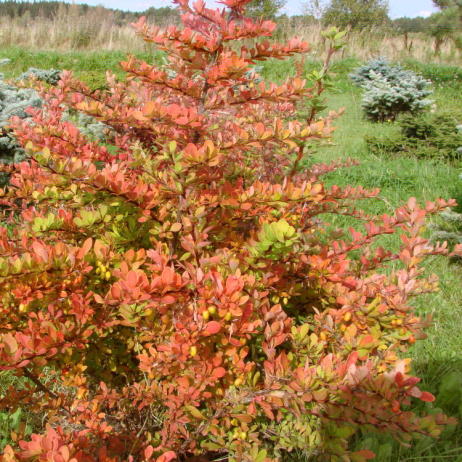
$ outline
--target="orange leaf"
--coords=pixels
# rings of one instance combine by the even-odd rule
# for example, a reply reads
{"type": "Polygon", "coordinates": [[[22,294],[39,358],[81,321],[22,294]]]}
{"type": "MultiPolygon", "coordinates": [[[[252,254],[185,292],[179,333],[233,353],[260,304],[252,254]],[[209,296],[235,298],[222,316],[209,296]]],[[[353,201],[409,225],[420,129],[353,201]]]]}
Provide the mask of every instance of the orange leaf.
{"type": "Polygon", "coordinates": [[[205,335],[209,336],[218,333],[221,329],[221,324],[216,321],[211,321],[209,322],[208,322],[205,328],[205,335]]]}
{"type": "Polygon", "coordinates": [[[174,459],[176,459],[176,453],[173,451],[167,451],[156,459],[156,462],[169,462],[174,459]]]}
{"type": "Polygon", "coordinates": [[[11,334],[10,333],[3,336],[3,342],[5,346],[6,351],[10,354],[15,354],[18,349],[18,345],[15,337],[11,334]]]}
{"type": "Polygon", "coordinates": [[[214,369],[212,373],[212,376],[218,379],[224,377],[226,373],[226,371],[223,367],[219,367],[215,369],[214,369]]]}
{"type": "Polygon", "coordinates": [[[424,401],[425,402],[434,402],[435,400],[435,396],[428,392],[424,392],[426,391],[422,392],[421,397],[420,395],[420,400],[424,401]]]}
{"type": "Polygon", "coordinates": [[[93,242],[92,238],[87,238],[89,239],[86,239],[83,245],[80,249],[77,254],[77,258],[80,259],[84,258],[84,257],[88,252],[91,248],[93,244],[93,242]]]}

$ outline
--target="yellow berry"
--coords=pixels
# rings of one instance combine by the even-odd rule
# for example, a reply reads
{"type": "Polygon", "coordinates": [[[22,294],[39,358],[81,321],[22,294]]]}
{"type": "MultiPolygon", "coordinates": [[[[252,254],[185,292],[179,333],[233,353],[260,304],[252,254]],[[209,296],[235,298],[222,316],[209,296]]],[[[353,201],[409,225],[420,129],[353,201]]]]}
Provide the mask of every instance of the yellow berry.
{"type": "Polygon", "coordinates": [[[190,356],[195,357],[197,354],[197,348],[196,346],[192,346],[189,351],[190,355],[190,356]]]}
{"type": "Polygon", "coordinates": [[[107,282],[111,277],[111,274],[108,270],[105,274],[105,278],[107,282]]]}
{"type": "Polygon", "coordinates": [[[351,312],[347,312],[343,317],[343,318],[345,322],[349,322],[351,320],[352,316],[351,312]]]}
{"type": "Polygon", "coordinates": [[[207,310],[208,310],[208,311],[211,315],[215,314],[217,310],[215,305],[210,305],[207,310]]]}
{"type": "Polygon", "coordinates": [[[226,313],[225,318],[224,316],[225,321],[229,321],[233,318],[232,317],[231,313],[227,312],[229,313],[226,313]]]}
{"type": "Polygon", "coordinates": [[[19,306],[19,310],[22,314],[23,313],[27,311],[27,305],[21,303],[19,306]]]}
{"type": "Polygon", "coordinates": [[[149,317],[150,316],[153,314],[153,310],[150,308],[145,311],[145,315],[149,317]]]}
{"type": "Polygon", "coordinates": [[[210,314],[209,311],[204,311],[202,314],[202,316],[204,320],[208,320],[210,318],[210,314]]]}
{"type": "Polygon", "coordinates": [[[243,431],[239,433],[239,438],[243,440],[245,440],[247,437],[247,433],[243,431]]]}
{"type": "Polygon", "coordinates": [[[243,382],[242,378],[237,378],[234,382],[234,386],[238,387],[239,386],[243,383],[243,382]]]}

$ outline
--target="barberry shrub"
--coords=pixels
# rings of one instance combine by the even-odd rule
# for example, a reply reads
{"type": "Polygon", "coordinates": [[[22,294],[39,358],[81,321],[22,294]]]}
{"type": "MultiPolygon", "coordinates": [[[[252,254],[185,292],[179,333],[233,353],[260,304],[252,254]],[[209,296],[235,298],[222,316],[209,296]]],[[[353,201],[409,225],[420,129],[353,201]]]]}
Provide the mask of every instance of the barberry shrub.
{"type": "Polygon", "coordinates": [[[264,462],[283,458],[288,452],[300,450],[317,460],[363,461],[372,457],[371,451],[350,451],[348,441],[359,427],[388,432],[405,443],[420,435],[437,436],[447,419],[438,413],[421,417],[411,411],[412,400],[433,401],[433,396],[419,389],[404,353],[422,335],[425,322],[414,315],[412,297],[435,289],[435,279],[422,277],[421,261],[428,255],[445,253],[444,245],[433,248],[420,234],[426,216],[451,204],[441,200],[419,207],[413,199],[390,216],[368,217],[356,206],[359,199],[376,197],[377,191],[324,186],[319,177],[336,166],[314,165],[306,172],[300,167],[306,143],[329,135],[334,112],[323,118],[316,113],[329,61],[343,35],[334,30],[326,34],[331,45],[325,65],[310,88],[299,76],[280,84],[267,84],[249,70],[259,61],[307,52],[307,45],[296,38],[283,46],[260,38],[272,36],[274,23],[244,17],[247,0],[223,0],[224,9],[207,9],[202,1],[177,0],[184,27],[150,28],[141,20],[136,26],[139,34],[168,54],[168,70],[131,58],[122,64],[129,77],[121,82],[108,75],[108,91],[92,91],[65,73],[57,88],[46,89],[44,109],[33,110],[33,123],[15,118],[14,133],[26,148],[29,160],[16,165],[9,188],[2,195],[4,225],[0,234],[0,369],[21,376],[23,386],[10,389],[0,402],[3,409],[22,409],[41,418],[31,438],[17,430],[1,461],[114,462],[199,458],[264,462]],[[89,139],[61,115],[67,106],[91,115],[112,128],[113,137],[104,143],[89,139]],[[365,229],[331,230],[328,214],[349,216],[365,229]],[[381,235],[400,233],[403,246],[396,254],[376,244],[381,235]],[[305,120],[297,120],[297,102],[315,101],[305,120]]]}

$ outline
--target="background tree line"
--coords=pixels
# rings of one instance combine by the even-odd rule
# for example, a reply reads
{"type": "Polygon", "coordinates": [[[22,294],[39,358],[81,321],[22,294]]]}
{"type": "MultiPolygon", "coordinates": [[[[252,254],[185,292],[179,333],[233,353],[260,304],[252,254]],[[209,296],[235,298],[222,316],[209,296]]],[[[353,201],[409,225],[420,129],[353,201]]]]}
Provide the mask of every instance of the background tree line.
{"type": "MultiPolygon", "coordinates": [[[[361,30],[383,30],[384,32],[402,36],[406,50],[412,48],[412,37],[414,33],[433,37],[435,53],[439,54],[442,44],[446,41],[452,41],[458,49],[462,50],[462,0],[433,0],[439,11],[426,18],[421,17],[411,18],[406,17],[390,19],[388,0],[305,0],[302,14],[288,16],[285,10],[286,0],[254,0],[250,10],[253,16],[274,19],[288,23],[294,28],[318,24],[323,26],[334,25],[344,29],[361,30]]],[[[180,19],[176,9],[168,6],[159,8],[152,7],[142,12],[131,12],[101,7],[95,7],[84,4],[71,4],[60,1],[48,1],[38,0],[32,1],[12,0],[0,1],[0,16],[7,16],[11,18],[24,18],[33,20],[39,17],[51,19],[64,14],[83,16],[95,11],[101,16],[109,17],[117,25],[128,24],[143,15],[148,17],[149,21],[160,24],[175,23],[180,19]]]]}

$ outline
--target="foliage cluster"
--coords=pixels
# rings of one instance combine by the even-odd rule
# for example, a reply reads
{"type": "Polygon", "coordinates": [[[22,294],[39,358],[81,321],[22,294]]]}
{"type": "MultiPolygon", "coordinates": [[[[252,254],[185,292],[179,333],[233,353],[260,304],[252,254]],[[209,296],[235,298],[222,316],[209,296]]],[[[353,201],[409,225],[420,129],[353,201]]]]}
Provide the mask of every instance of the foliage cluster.
{"type": "MultiPolygon", "coordinates": [[[[26,110],[29,107],[39,107],[42,101],[34,90],[21,88],[6,83],[3,79],[3,74],[0,74],[0,162],[5,163],[11,163],[18,162],[24,158],[24,151],[18,144],[7,128],[8,121],[12,116],[16,116],[24,118],[27,117],[26,110]]],[[[1,184],[4,185],[7,177],[4,173],[1,173],[1,184]]],[[[7,60],[3,60],[2,64],[7,64],[7,60]]]]}
{"type": "MultiPolygon", "coordinates": [[[[19,87],[13,84],[4,82],[2,73],[0,75],[0,163],[7,164],[16,163],[24,159],[25,153],[24,151],[8,128],[8,121],[14,116],[24,119],[29,118],[28,108],[36,108],[41,107],[43,101],[34,89],[25,87],[19,87]]],[[[77,111],[67,111],[63,116],[63,120],[72,120],[80,129],[82,133],[93,139],[97,139],[101,140],[105,137],[106,126],[87,115],[77,111]]],[[[23,84],[31,79],[42,81],[49,85],[57,85],[60,79],[61,71],[54,69],[39,69],[32,67],[17,77],[16,82],[23,84]]],[[[3,172],[0,175],[0,183],[4,186],[9,176],[3,172]]],[[[8,60],[3,60],[0,65],[8,64],[8,60]]]]}
{"type": "Polygon", "coordinates": [[[425,158],[431,158],[440,160],[455,161],[462,159],[462,114],[446,113],[439,112],[422,114],[416,116],[408,115],[403,116],[399,121],[400,131],[398,134],[385,137],[372,136],[366,137],[366,141],[371,152],[375,154],[389,154],[410,155],[425,158]]]}
{"type": "Polygon", "coordinates": [[[432,103],[427,97],[432,93],[429,81],[409,70],[405,70],[398,64],[391,65],[384,57],[371,61],[357,69],[351,76],[352,80],[363,89],[362,106],[366,117],[373,121],[380,122],[395,120],[397,116],[403,113],[415,114],[422,111],[432,103]]]}
{"type": "Polygon", "coordinates": [[[324,185],[320,177],[340,165],[312,165],[308,172],[300,168],[306,143],[329,137],[336,112],[320,117],[318,112],[332,55],[341,47],[343,34],[333,29],[324,35],[330,46],[325,64],[310,88],[298,75],[278,85],[265,83],[252,69],[257,62],[307,52],[307,44],[294,38],[285,46],[262,40],[237,47],[234,41],[272,36],[275,24],[242,16],[248,0],[224,0],[228,10],[208,10],[200,0],[191,6],[187,0],[179,0],[184,27],[161,30],[138,21],[137,32],[169,55],[170,72],[132,57],[122,64],[130,78],[122,82],[108,75],[108,90],[93,91],[65,72],[57,88],[41,87],[45,110],[33,110],[33,123],[15,117],[14,133],[27,150],[29,161],[15,165],[10,188],[2,192],[4,226],[0,231],[0,369],[13,371],[25,380],[25,390],[10,388],[1,402],[3,407],[42,414],[44,426],[30,437],[19,430],[13,445],[6,447],[1,461],[36,460],[63,462],[169,461],[176,458],[225,456],[230,460],[268,462],[298,449],[321,460],[362,462],[373,456],[369,450],[351,451],[348,443],[358,428],[376,429],[407,442],[420,435],[437,436],[448,421],[441,413],[419,416],[410,407],[415,400],[430,402],[435,398],[418,387],[419,379],[411,375],[406,350],[422,337],[427,322],[414,314],[412,298],[436,289],[436,279],[422,275],[421,262],[429,255],[446,254],[444,246],[432,246],[421,235],[427,217],[453,204],[442,200],[420,207],[413,198],[390,215],[370,216],[360,210],[358,200],[376,197],[378,191],[324,185]],[[113,129],[103,144],[89,139],[71,122],[62,120],[66,105],[98,119],[113,129]],[[326,214],[357,219],[359,229],[333,230],[324,220],[326,214]],[[403,244],[396,253],[379,246],[378,238],[398,234],[403,244]],[[299,101],[312,106],[305,120],[296,119],[299,101]]]}
{"type": "MultiPolygon", "coordinates": [[[[8,121],[14,116],[24,119],[29,117],[26,109],[40,107],[43,102],[35,90],[28,88],[23,88],[7,83],[3,79],[3,74],[0,74],[0,163],[9,164],[18,162],[24,159],[24,151],[15,139],[8,128],[8,121]]],[[[35,68],[30,68],[16,79],[21,82],[32,77],[50,84],[55,84],[59,81],[60,75],[60,71],[52,69],[48,70],[43,70],[35,68]]],[[[0,175],[0,183],[3,187],[7,181],[8,175],[3,172],[0,175]]],[[[0,65],[8,64],[10,60],[4,59],[0,65]]]]}
{"type": "MultiPolygon", "coordinates": [[[[364,431],[357,444],[358,449],[366,447],[372,449],[376,456],[378,462],[394,462],[404,460],[432,460],[445,459],[456,462],[459,460],[460,444],[461,440],[460,427],[451,425],[446,428],[438,443],[438,448],[435,448],[435,441],[430,438],[424,437],[410,447],[399,447],[385,435],[364,431]]],[[[460,361],[451,360],[444,365],[440,365],[431,368],[431,389],[438,397],[431,412],[444,412],[457,417],[459,423],[462,418],[462,371],[460,361]]]]}

